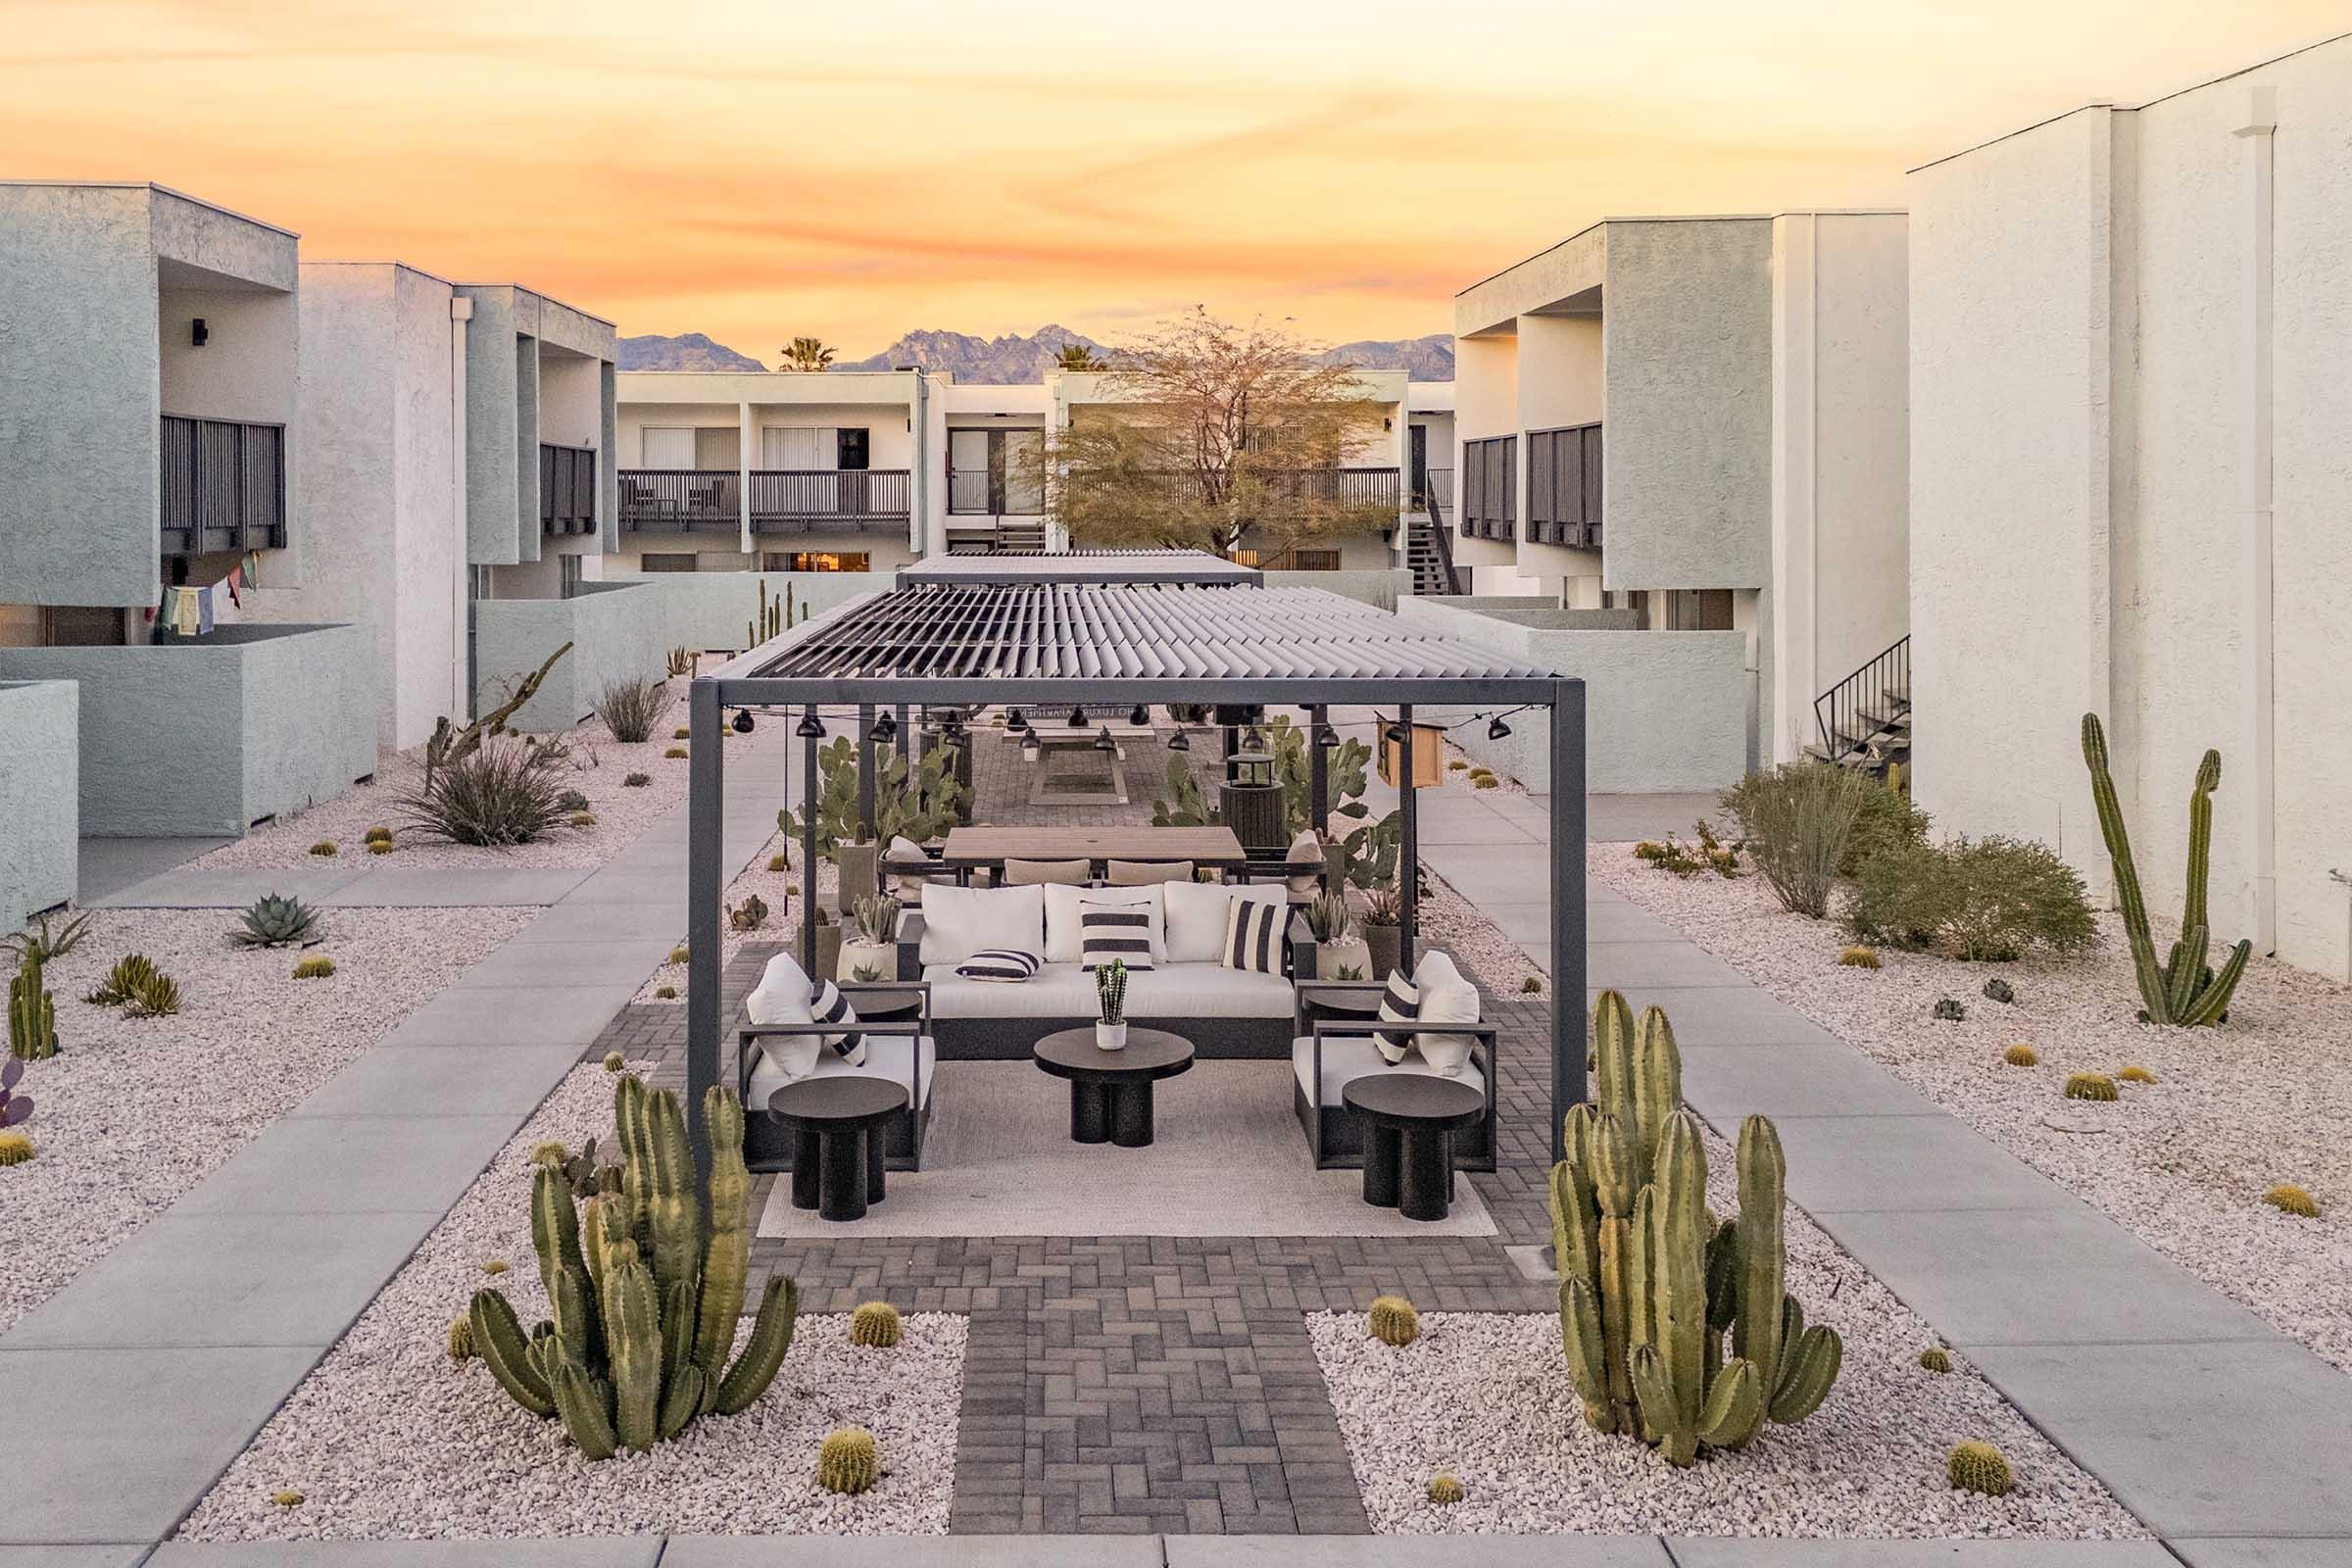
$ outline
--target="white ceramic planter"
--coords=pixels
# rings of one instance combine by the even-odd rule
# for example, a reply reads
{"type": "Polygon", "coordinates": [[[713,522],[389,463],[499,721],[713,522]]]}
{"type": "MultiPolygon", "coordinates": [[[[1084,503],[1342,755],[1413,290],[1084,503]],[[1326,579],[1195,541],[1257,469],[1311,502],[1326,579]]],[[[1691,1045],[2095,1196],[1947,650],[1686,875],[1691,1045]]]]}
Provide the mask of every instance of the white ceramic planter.
{"type": "Polygon", "coordinates": [[[896,978],[898,949],[894,945],[871,943],[859,938],[845,937],[840,944],[840,955],[835,974],[837,980],[855,979],[858,968],[869,967],[885,981],[896,978]]]}
{"type": "Polygon", "coordinates": [[[1098,1020],[1096,1024],[1096,1042],[1099,1048],[1104,1051],[1114,1051],[1123,1050],[1127,1043],[1128,1025],[1124,1020],[1114,1023],[1098,1020]]]}
{"type": "Polygon", "coordinates": [[[1317,944],[1316,980],[1335,981],[1345,978],[1341,973],[1343,969],[1354,971],[1354,978],[1367,980],[1386,977],[1373,975],[1371,971],[1371,956],[1368,943],[1361,936],[1351,936],[1339,942],[1317,944]]]}

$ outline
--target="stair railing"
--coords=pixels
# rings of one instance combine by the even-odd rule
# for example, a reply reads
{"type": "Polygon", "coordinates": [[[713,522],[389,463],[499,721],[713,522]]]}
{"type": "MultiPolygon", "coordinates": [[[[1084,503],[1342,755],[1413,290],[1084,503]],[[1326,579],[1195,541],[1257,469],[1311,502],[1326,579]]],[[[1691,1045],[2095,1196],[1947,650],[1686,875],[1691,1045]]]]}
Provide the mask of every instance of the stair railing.
{"type": "Polygon", "coordinates": [[[1815,713],[1824,754],[1833,763],[1867,749],[1867,737],[1883,726],[1877,719],[1863,721],[1864,712],[1890,713],[1894,699],[1908,704],[1910,676],[1909,665],[1909,638],[1908,633],[1815,700],[1815,713]]]}
{"type": "Polygon", "coordinates": [[[1434,542],[1444,575],[1445,593],[1455,597],[1461,594],[1458,575],[1451,553],[1448,532],[1442,515],[1435,486],[1426,489],[1423,499],[1430,535],[1434,542]]]}

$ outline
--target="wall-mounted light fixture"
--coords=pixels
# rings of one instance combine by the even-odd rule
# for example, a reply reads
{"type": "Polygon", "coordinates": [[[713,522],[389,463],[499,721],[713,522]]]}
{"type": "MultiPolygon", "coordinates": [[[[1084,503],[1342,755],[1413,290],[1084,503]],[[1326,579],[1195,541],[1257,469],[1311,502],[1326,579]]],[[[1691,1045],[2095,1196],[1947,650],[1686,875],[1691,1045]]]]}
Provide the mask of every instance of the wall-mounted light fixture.
{"type": "Polygon", "coordinates": [[[192,320],[192,331],[191,336],[193,347],[205,347],[209,340],[209,329],[205,318],[197,318],[192,320]]]}

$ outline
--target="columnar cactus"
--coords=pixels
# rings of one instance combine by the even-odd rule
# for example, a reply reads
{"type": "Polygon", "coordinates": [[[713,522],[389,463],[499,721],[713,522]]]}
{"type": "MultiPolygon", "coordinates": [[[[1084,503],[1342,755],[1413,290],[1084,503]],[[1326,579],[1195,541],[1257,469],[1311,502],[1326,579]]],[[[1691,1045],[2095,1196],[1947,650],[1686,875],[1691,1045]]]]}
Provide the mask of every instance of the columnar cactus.
{"type": "Polygon", "coordinates": [[[19,972],[11,981],[9,995],[9,1032],[11,1056],[24,1059],[45,1059],[58,1054],[54,1000],[44,985],[44,961],[41,954],[29,945],[23,952],[19,972]]]}
{"type": "Polygon", "coordinates": [[[1766,1418],[1794,1423],[1818,1407],[1838,1374],[1842,1346],[1833,1330],[1805,1327],[1801,1308],[1786,1293],[1782,1213],[1785,1164],[1771,1122],[1751,1116],[1738,1144],[1741,1213],[1718,1226],[1706,1208],[1706,1159],[1696,1121],[1680,1106],[1680,1065],[1670,1024],[1654,1006],[1636,1025],[1624,998],[1609,991],[1596,1004],[1592,1061],[1595,1101],[1573,1108],[1564,1127],[1568,1156],[1551,1174],[1551,1195],[1564,1353],[1590,1425],[1644,1438],[1677,1466],[1693,1462],[1701,1446],[1737,1448],[1753,1440],[1766,1418]],[[1729,1358],[1722,1338],[1735,1335],[1729,1358]]]}
{"type": "Polygon", "coordinates": [[[1108,964],[1098,967],[1095,972],[1099,996],[1100,1015],[1102,1022],[1114,1024],[1124,1021],[1124,1004],[1129,974],[1123,960],[1114,959],[1108,964]]]}
{"type": "Polygon", "coordinates": [[[2250,956],[2251,941],[2239,941],[2218,974],[2206,963],[2210,941],[2207,907],[2207,887],[2212,821],[2212,794],[2221,780],[2221,758],[2218,750],[2208,750],[2197,770],[2190,799],[2187,875],[2180,931],[2165,964],[2159,966],[2129,839],[2110,770],[2103,728],[2095,714],[2085,713],[2082,726],[2082,742],[2100,826],[2111,858],[2117,897],[2127,931],[2143,1006],[2142,1019],[2160,1024],[2208,1025],[2220,1022],[2250,956]]]}
{"type": "Polygon", "coordinates": [[[534,1171],[532,1241],[554,1314],[525,1335],[509,1301],[493,1288],[475,1293],[468,1314],[472,1343],[508,1395],[536,1415],[560,1417],[585,1458],[605,1459],[623,1446],[640,1452],[675,1436],[701,1414],[739,1414],[765,1392],[790,1345],[798,1304],[797,1286],[788,1276],[770,1277],[750,1340],[729,1367],[747,1281],[749,1174],[743,1163],[743,1111],[732,1093],[713,1087],[706,1101],[710,1152],[709,1225],[705,1226],[681,1109],[675,1096],[624,1075],[615,1094],[616,1132],[627,1156],[616,1191],[602,1191],[578,1208],[565,1173],[546,1164],[534,1171]]]}

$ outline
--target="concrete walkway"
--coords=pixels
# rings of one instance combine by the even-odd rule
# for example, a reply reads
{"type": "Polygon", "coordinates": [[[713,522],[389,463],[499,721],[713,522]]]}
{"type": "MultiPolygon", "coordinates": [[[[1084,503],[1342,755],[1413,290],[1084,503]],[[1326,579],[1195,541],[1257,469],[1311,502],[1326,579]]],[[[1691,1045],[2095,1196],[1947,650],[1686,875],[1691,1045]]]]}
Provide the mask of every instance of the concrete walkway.
{"type": "MultiPolygon", "coordinates": [[[[180,1519],[371,1300],[685,931],[685,811],[682,806],[604,868],[560,873],[356,868],[322,903],[403,905],[544,903],[550,906],[524,930],[401,1022],[326,1084],[0,1339],[0,1475],[9,1476],[10,1505],[0,1512],[0,1564],[138,1562],[180,1519]]],[[[725,831],[731,865],[741,865],[773,830],[785,767],[735,767],[725,831]]],[[[284,888],[284,873],[172,871],[121,896],[128,904],[241,904],[253,876],[284,888]]],[[[401,1557],[400,1561],[520,1561],[526,1556],[500,1546],[501,1556],[401,1557]]],[[[237,1561],[311,1561],[301,1549],[255,1550],[237,1561]]],[[[543,1560],[589,1561],[564,1549],[543,1560]]]]}

